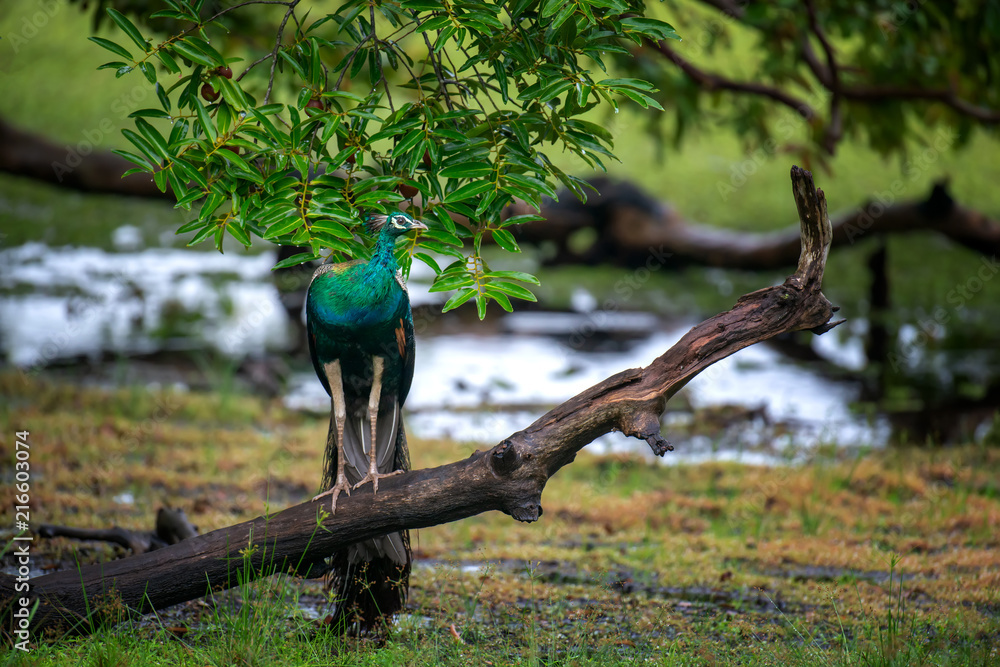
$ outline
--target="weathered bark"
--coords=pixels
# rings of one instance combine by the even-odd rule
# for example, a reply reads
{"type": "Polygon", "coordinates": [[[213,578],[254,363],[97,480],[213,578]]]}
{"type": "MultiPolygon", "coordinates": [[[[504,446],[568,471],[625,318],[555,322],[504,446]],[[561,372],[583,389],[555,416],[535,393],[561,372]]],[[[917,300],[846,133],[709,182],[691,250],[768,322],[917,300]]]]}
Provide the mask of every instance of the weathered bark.
{"type": "MultiPolygon", "coordinates": [[[[548,479],[597,436],[615,430],[646,441],[658,456],[672,449],[660,434],[660,416],[668,400],[700,371],[740,349],[784,332],[807,329],[821,334],[840,322],[829,322],[834,309],[820,291],[831,236],[825,200],[807,171],[792,167],[793,191],[800,215],[803,247],[797,270],[780,285],[755,291],[740,298],[732,309],[700,323],[648,367],[623,371],[575,396],[488,451],[480,451],[465,460],[432,469],[413,471],[381,481],[377,498],[365,486],[339,501],[336,515],[328,516],[329,502],[307,502],[273,515],[184,540],[175,546],[104,564],[32,578],[32,594],[42,602],[32,628],[34,636],[47,629],[87,633],[100,621],[101,601],[117,598],[130,608],[143,613],[204,595],[207,587],[220,590],[250,579],[288,570],[307,577],[322,568],[322,558],[355,542],[391,532],[441,524],[492,510],[500,510],[520,521],[536,521],[542,513],[541,494],[548,479]]],[[[0,593],[6,606],[11,605],[13,579],[0,577],[0,593]]]]}
{"type": "MultiPolygon", "coordinates": [[[[603,180],[595,182],[601,195],[592,197],[585,205],[568,193],[557,203],[549,203],[543,209],[544,220],[521,225],[516,231],[519,241],[531,243],[550,241],[560,245],[560,251],[553,263],[563,263],[612,261],[627,266],[641,266],[649,259],[651,248],[677,264],[692,263],[719,267],[754,270],[780,269],[793,265],[801,249],[797,225],[775,233],[747,233],[707,226],[686,220],[677,210],[655,200],[634,185],[603,180]],[[597,231],[597,239],[585,253],[578,255],[567,249],[566,240],[572,231],[590,227],[597,231]]],[[[937,232],[970,249],[988,256],[1000,254],[1000,223],[955,202],[943,183],[937,183],[925,200],[884,204],[873,200],[832,221],[832,243],[834,247],[849,245],[871,236],[924,230],[937,232]]],[[[525,204],[510,207],[510,216],[528,212],[525,204]]]]}

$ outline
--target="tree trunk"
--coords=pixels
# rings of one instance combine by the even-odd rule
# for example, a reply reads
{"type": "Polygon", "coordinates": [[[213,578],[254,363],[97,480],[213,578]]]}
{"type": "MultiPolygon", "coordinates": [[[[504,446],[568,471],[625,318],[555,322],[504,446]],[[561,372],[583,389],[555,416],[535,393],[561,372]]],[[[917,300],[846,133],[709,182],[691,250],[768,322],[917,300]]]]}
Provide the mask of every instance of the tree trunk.
{"type": "MultiPolygon", "coordinates": [[[[32,598],[41,602],[31,627],[34,638],[46,631],[88,633],[108,619],[101,615],[121,604],[142,613],[203,596],[207,585],[218,591],[277,571],[312,576],[322,568],[324,557],[355,542],[391,532],[441,524],[492,510],[501,510],[519,521],[532,522],[542,515],[541,495],[547,480],[596,437],[613,430],[647,441],[655,454],[662,455],[673,449],[660,434],[660,417],[668,400],[695,375],[714,363],[748,346],[784,332],[807,329],[821,334],[841,322],[829,322],[834,309],[820,291],[831,235],[824,194],[815,188],[810,173],[793,166],[791,175],[801,223],[802,247],[797,270],[781,284],[742,296],[731,310],[700,323],[648,367],[623,371],[575,396],[489,450],[448,465],[405,473],[382,481],[376,498],[364,487],[339,501],[336,515],[329,515],[329,502],[306,502],[269,516],[187,539],[173,546],[112,562],[30,579],[32,598]]],[[[5,615],[9,619],[15,598],[13,577],[1,577],[0,590],[5,615]]]]}

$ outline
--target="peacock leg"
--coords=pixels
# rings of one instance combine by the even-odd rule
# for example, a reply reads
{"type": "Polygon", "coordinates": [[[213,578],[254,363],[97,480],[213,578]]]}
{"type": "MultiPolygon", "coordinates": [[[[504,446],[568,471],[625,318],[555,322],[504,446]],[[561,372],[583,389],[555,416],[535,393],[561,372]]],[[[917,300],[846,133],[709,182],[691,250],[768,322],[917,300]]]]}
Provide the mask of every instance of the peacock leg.
{"type": "MultiPolygon", "coordinates": [[[[373,381],[368,405],[371,435],[371,444],[369,450],[370,464],[368,474],[352,488],[356,488],[370,481],[373,485],[373,494],[378,492],[378,479],[398,474],[403,471],[394,471],[383,474],[379,473],[377,465],[378,456],[377,421],[379,411],[385,358],[378,356],[373,356],[373,381]]],[[[391,447],[395,446],[395,438],[385,444],[391,447]]]]}
{"type": "Polygon", "coordinates": [[[345,475],[345,462],[346,458],[343,446],[344,438],[344,429],[346,421],[346,402],[343,390],[341,367],[338,359],[324,365],[324,370],[327,376],[331,394],[336,431],[336,466],[337,470],[335,483],[330,489],[314,497],[313,502],[328,495],[332,495],[332,513],[336,511],[337,498],[342,491],[350,495],[351,487],[345,475]]]}

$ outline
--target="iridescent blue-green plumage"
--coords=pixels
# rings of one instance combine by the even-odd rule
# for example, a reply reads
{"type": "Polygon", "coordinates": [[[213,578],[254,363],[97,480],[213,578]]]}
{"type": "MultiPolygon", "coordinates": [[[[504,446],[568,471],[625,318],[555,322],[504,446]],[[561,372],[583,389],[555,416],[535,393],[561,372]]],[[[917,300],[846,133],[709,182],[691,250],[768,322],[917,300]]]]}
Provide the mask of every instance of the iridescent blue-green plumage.
{"type": "MultiPolygon", "coordinates": [[[[409,468],[409,462],[400,410],[409,391],[414,369],[414,333],[409,298],[393,252],[397,238],[408,230],[427,228],[404,213],[395,213],[371,221],[379,234],[371,259],[324,265],[315,272],[307,294],[306,308],[309,349],[317,375],[331,397],[332,414],[327,444],[323,494],[332,496],[333,512],[339,495],[371,481],[377,494],[378,479],[409,468]]],[[[332,556],[332,575],[340,596],[335,621],[346,625],[357,619],[365,630],[403,607],[410,566],[408,534],[393,533],[351,547],[332,556]]]]}

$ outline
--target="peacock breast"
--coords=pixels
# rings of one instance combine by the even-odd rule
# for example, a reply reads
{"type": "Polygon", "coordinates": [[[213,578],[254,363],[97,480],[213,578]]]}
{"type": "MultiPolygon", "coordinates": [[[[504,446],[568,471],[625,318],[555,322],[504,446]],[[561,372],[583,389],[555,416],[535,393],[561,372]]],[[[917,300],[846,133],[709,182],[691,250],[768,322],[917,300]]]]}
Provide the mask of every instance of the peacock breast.
{"type": "Polygon", "coordinates": [[[371,347],[371,353],[375,353],[388,343],[395,343],[396,333],[401,318],[407,321],[411,320],[409,301],[406,293],[391,274],[384,279],[374,280],[362,271],[346,271],[341,273],[329,272],[316,277],[310,287],[307,298],[307,316],[311,329],[323,332],[328,339],[365,350],[371,347]]]}

